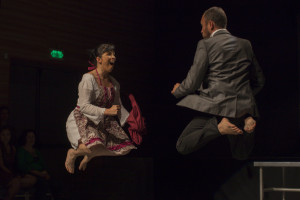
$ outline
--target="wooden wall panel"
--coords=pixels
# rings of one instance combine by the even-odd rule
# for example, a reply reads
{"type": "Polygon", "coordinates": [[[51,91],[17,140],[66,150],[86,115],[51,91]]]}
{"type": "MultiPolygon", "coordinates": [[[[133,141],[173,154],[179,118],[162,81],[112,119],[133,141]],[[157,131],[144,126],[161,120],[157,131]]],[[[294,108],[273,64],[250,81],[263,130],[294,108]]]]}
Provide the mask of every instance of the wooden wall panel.
{"type": "MultiPolygon", "coordinates": [[[[59,49],[64,50],[65,57],[63,61],[57,62],[67,68],[82,69],[87,69],[88,50],[103,42],[111,42],[116,44],[118,61],[117,66],[119,70],[114,71],[114,75],[121,80],[127,80],[130,76],[140,83],[133,83],[134,86],[141,85],[147,80],[153,70],[155,50],[154,29],[154,0],[144,0],[140,1],[136,0],[97,1],[89,0],[85,1],[75,0],[33,0],[29,1],[25,0],[2,0],[0,10],[0,61],[1,77],[8,76],[2,80],[8,80],[9,75],[8,70],[9,64],[1,64],[8,62],[3,59],[4,54],[8,54],[8,60],[14,58],[40,62],[52,62],[50,56],[50,49],[59,49]]],[[[0,88],[8,87],[6,83],[1,82],[0,88]]],[[[6,99],[1,97],[4,102],[8,103],[6,99]]],[[[7,94],[4,96],[8,96],[8,90],[4,89],[7,94]]]]}
{"type": "Polygon", "coordinates": [[[0,106],[4,105],[8,105],[9,103],[9,64],[8,60],[4,60],[4,58],[0,59],[0,106]]]}

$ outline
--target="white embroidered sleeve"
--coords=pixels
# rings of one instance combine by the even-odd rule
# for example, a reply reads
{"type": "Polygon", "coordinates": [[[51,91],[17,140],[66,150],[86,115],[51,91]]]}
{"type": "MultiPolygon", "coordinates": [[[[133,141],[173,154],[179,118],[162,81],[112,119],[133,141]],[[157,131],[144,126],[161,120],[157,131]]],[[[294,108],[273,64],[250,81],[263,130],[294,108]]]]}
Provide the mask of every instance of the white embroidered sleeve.
{"type": "Polygon", "coordinates": [[[87,117],[97,125],[101,121],[103,121],[105,108],[101,108],[92,104],[93,101],[97,99],[95,84],[97,84],[95,81],[94,77],[90,74],[84,74],[82,80],[79,85],[78,90],[79,94],[78,105],[80,107],[80,111],[87,117]]]}
{"type": "Polygon", "coordinates": [[[129,115],[129,113],[122,104],[121,99],[119,99],[121,108],[120,111],[119,118],[121,126],[124,126],[127,121],[127,119],[129,115]]]}
{"type": "Polygon", "coordinates": [[[113,78],[111,78],[113,83],[115,87],[115,96],[113,105],[120,105],[121,108],[119,113],[118,116],[118,117],[120,121],[121,126],[124,126],[126,122],[129,115],[129,113],[126,109],[122,104],[120,96],[120,86],[118,82],[113,78]]]}

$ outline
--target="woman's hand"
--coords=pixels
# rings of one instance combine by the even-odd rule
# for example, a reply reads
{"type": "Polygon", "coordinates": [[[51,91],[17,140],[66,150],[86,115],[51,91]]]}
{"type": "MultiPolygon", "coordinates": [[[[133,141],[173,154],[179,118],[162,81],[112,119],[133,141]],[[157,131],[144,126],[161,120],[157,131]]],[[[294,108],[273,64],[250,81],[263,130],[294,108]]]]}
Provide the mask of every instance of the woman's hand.
{"type": "Polygon", "coordinates": [[[110,108],[105,110],[104,115],[112,116],[116,116],[120,110],[120,105],[114,105],[110,108]]]}
{"type": "Polygon", "coordinates": [[[49,180],[50,178],[50,176],[47,171],[42,171],[41,174],[41,178],[42,176],[45,180],[49,180]]]}
{"type": "Polygon", "coordinates": [[[5,167],[3,170],[7,173],[9,174],[13,174],[12,173],[9,169],[5,167]]]}

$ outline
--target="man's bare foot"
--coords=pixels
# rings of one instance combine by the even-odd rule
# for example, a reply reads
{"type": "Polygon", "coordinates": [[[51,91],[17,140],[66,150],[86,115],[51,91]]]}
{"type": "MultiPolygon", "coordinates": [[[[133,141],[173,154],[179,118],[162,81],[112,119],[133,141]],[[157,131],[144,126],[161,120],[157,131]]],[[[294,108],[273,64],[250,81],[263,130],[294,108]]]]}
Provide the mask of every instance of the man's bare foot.
{"type": "Polygon", "coordinates": [[[251,117],[247,117],[244,122],[245,122],[244,130],[248,133],[252,133],[255,129],[256,125],[256,121],[250,116],[251,117]]]}
{"type": "Polygon", "coordinates": [[[87,164],[89,161],[89,159],[87,155],[85,155],[81,162],[79,166],[79,170],[85,171],[87,166],[87,164]]]}
{"type": "Polygon", "coordinates": [[[73,149],[71,148],[70,148],[67,153],[65,164],[66,169],[69,173],[73,174],[74,172],[74,168],[76,157],[77,157],[75,153],[77,151],[73,149]]]}
{"type": "Polygon", "coordinates": [[[227,118],[222,118],[221,122],[218,125],[218,129],[222,136],[223,135],[235,135],[242,134],[243,132],[243,131],[233,124],[231,123],[230,122],[227,118]]]}

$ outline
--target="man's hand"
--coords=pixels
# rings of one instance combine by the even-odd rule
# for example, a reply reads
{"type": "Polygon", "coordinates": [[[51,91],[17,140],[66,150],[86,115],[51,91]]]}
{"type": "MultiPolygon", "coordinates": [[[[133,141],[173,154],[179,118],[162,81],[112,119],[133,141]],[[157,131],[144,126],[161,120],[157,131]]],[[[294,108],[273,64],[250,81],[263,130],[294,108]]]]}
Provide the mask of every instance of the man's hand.
{"type": "Polygon", "coordinates": [[[173,95],[176,90],[180,85],[180,83],[176,83],[174,86],[172,91],[171,92],[173,95]]]}
{"type": "Polygon", "coordinates": [[[110,108],[105,110],[104,114],[107,115],[112,116],[116,116],[120,110],[120,105],[114,105],[110,108]]]}

